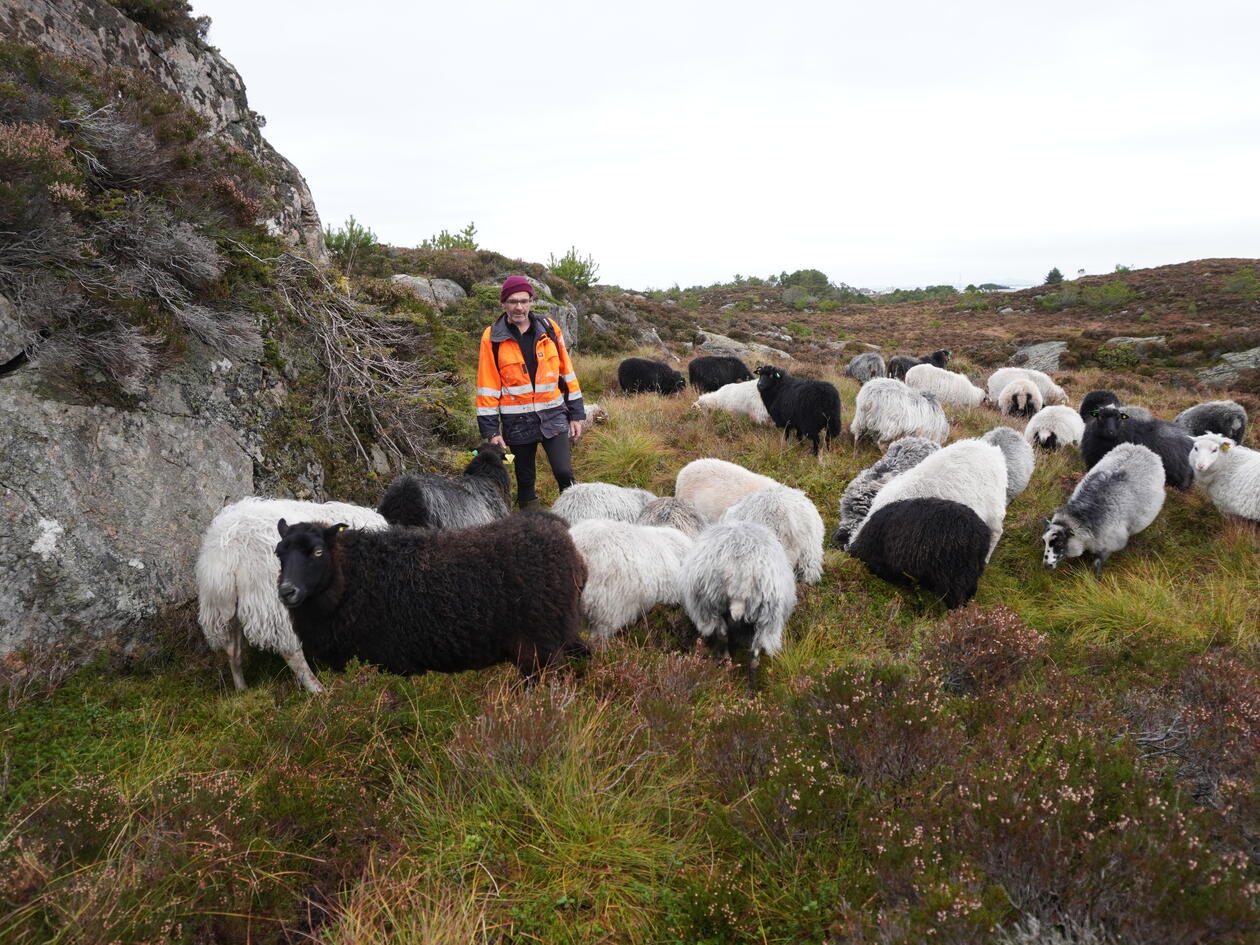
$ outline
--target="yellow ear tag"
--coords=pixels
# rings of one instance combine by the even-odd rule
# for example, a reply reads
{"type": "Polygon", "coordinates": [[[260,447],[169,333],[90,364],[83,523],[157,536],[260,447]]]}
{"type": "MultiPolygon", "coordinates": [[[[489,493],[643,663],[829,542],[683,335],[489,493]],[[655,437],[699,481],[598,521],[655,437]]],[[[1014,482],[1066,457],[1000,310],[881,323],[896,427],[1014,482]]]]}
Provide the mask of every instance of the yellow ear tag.
{"type": "Polygon", "coordinates": [[[1231,444],[1227,442],[1220,444],[1220,451],[1229,451],[1231,444]]]}
{"type": "Polygon", "coordinates": [[[505,453],[504,459],[506,463],[512,463],[514,460],[514,454],[510,453],[505,453]]]}
{"type": "Polygon", "coordinates": [[[346,530],[350,527],[344,524],[340,524],[337,529],[337,533],[341,533],[339,532],[346,530]]]}

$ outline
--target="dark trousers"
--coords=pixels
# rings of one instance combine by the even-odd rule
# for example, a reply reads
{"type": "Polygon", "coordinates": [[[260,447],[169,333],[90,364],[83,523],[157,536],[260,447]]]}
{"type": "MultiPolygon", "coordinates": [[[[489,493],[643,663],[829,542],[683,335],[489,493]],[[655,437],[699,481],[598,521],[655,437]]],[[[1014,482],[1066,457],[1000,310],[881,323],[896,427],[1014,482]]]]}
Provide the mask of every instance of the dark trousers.
{"type": "MultiPolygon", "coordinates": [[[[512,444],[510,448],[514,455],[517,486],[517,502],[519,507],[536,500],[536,455],[538,442],[524,444],[512,444]]],[[[561,492],[575,482],[572,470],[570,438],[567,431],[541,441],[561,492]]]]}

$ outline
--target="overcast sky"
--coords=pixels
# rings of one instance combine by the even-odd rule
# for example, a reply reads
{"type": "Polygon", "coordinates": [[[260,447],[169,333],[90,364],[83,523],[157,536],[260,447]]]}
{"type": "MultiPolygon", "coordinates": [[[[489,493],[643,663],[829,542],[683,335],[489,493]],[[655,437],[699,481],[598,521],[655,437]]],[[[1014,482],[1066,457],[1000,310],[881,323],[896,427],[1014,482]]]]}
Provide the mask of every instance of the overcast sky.
{"type": "Polygon", "coordinates": [[[1046,6],[995,0],[896,3],[648,0],[618,6],[573,2],[406,3],[377,0],[192,0],[195,13],[213,18],[209,38],[239,70],[270,142],[305,174],[326,227],[339,227],[351,213],[387,243],[406,246],[475,221],[480,246],[542,264],[573,246],[598,262],[600,281],[638,289],[693,285],[812,267],[855,286],[1039,282],[1053,265],[1069,277],[1217,256],[1260,257],[1260,53],[1260,5],[1248,2],[1062,2],[1046,6]]]}

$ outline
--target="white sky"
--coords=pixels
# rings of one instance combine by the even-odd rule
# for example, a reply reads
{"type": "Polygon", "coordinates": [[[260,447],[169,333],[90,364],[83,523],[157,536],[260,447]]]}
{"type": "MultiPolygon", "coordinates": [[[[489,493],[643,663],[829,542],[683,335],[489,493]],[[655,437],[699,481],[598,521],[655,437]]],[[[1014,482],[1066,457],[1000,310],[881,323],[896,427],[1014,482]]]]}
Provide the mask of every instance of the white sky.
{"type": "Polygon", "coordinates": [[[405,246],[475,221],[480,246],[543,264],[573,246],[599,263],[599,280],[638,289],[686,286],[813,267],[854,286],[1039,282],[1053,265],[1069,277],[1215,256],[1260,257],[1260,5],[1251,0],[1021,3],[1016,0],[706,2],[646,0],[620,4],[480,0],[417,4],[379,0],[193,0],[194,13],[213,18],[209,39],[244,76],[252,109],[268,118],[264,134],[306,177],[326,227],[340,227],[350,213],[388,243],[405,246]]]}

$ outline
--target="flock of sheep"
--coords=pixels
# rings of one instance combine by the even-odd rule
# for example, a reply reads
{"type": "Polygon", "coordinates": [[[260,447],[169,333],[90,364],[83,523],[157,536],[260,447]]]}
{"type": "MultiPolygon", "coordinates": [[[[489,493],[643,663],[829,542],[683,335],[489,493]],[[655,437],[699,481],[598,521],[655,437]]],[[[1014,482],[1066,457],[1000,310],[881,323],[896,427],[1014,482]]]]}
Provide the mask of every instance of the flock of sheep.
{"type": "MultiPolygon", "coordinates": [[[[823,573],[824,523],[806,493],[722,459],[698,458],[678,471],[673,497],[608,483],[579,483],[562,492],[550,512],[512,513],[506,451],[483,443],[459,477],[405,474],[393,482],[376,510],[351,505],[248,498],[223,508],[206,531],[197,565],[200,625],[212,649],[226,651],[235,686],[243,690],[243,643],[280,653],[305,690],[322,691],[305,658],[309,653],[338,668],[355,657],[394,672],[457,671],[512,661],[527,678],[563,658],[589,652],[579,632],[583,617],[597,646],[657,604],[681,605],[702,637],[721,652],[746,649],[751,689],[762,657],[779,652],[785,624],[795,608],[797,581],[816,583],[823,573]]],[[[861,381],[849,430],[855,441],[871,439],[885,451],[879,460],[856,476],[843,491],[833,541],[885,581],[919,584],[955,608],[970,599],[1001,536],[1007,504],[1029,484],[1035,450],[1079,446],[1087,471],[1065,505],[1054,512],[1043,537],[1045,566],[1091,552],[1095,570],[1159,515],[1166,485],[1187,490],[1195,481],[1224,513],[1260,521],[1260,455],[1239,444],[1246,430],[1247,412],[1232,400],[1199,404],[1168,423],[1101,390],[1089,393],[1076,411],[1050,377],[1034,369],[1000,368],[982,389],[946,367],[949,351],[918,358],[858,355],[845,372],[861,381]],[[1022,433],[1006,425],[945,445],[950,430],[942,402],[974,407],[989,401],[1004,415],[1030,417],[1022,433]]],[[[698,408],[730,411],[810,440],[814,451],[840,435],[841,403],[835,386],[764,365],[753,372],[735,358],[696,358],[688,369],[698,408]]],[[[686,386],[682,375],[660,362],[627,358],[617,372],[622,391],[674,393],[686,386]]]]}

